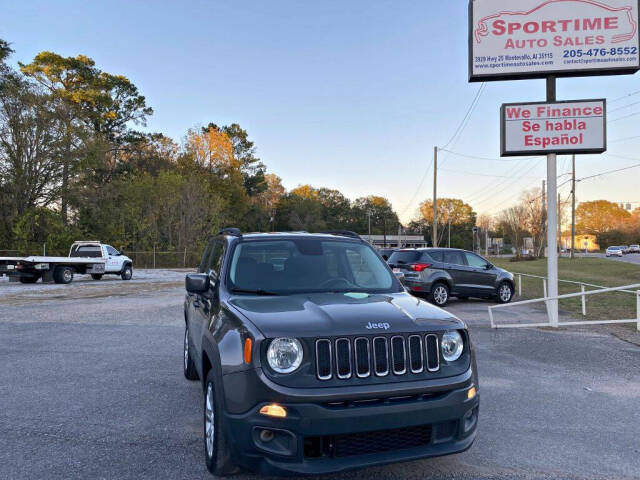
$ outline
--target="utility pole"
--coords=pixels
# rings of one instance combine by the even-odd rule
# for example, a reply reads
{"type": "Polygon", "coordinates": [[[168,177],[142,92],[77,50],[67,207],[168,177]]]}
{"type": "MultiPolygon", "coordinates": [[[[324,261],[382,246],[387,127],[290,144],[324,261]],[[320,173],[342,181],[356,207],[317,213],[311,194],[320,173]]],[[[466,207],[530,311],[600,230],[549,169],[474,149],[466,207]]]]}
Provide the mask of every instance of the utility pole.
{"type": "Polygon", "coordinates": [[[560,253],[562,249],[562,221],[561,200],[561,196],[559,192],[558,194],[557,204],[558,216],[558,238],[557,236],[558,252],[560,253]]]}
{"type": "MultiPolygon", "coordinates": [[[[557,154],[547,154],[547,186],[548,190],[547,201],[548,201],[547,212],[548,219],[547,226],[547,251],[548,297],[553,298],[558,296],[558,258],[556,246],[557,244],[557,211],[556,207],[557,185],[557,154]]],[[[556,102],[556,78],[553,74],[546,77],[546,86],[547,102],[556,102]]],[[[551,326],[558,327],[558,299],[548,300],[547,307],[551,326]]]]}
{"type": "Polygon", "coordinates": [[[485,229],[485,257],[488,257],[489,247],[489,228],[488,223],[485,229]]]}
{"type": "Polygon", "coordinates": [[[572,201],[571,238],[571,249],[570,258],[574,260],[575,238],[575,214],[576,192],[575,167],[575,153],[572,157],[572,187],[571,191],[572,197],[572,201]]]}
{"type": "Polygon", "coordinates": [[[438,149],[437,145],[434,149],[434,155],[433,168],[434,172],[433,185],[433,218],[432,237],[432,241],[433,247],[438,247],[437,226],[437,161],[438,149]]]}

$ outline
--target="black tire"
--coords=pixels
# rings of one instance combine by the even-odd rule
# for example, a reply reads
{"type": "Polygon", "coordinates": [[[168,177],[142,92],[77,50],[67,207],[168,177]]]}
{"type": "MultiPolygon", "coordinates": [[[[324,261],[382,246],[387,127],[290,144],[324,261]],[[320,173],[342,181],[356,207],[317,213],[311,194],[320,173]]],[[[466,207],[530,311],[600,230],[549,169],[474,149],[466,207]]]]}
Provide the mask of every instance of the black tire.
{"type": "Polygon", "coordinates": [[[514,287],[509,282],[505,281],[498,286],[497,293],[497,299],[498,303],[503,304],[509,303],[512,299],[514,294],[514,287]]]}
{"type": "Polygon", "coordinates": [[[102,279],[103,275],[104,274],[91,274],[92,279],[98,281],[102,279]]]}
{"type": "Polygon", "coordinates": [[[132,265],[130,264],[126,264],[123,268],[121,274],[121,279],[126,281],[131,279],[132,277],[133,272],[132,265]]]}
{"type": "Polygon", "coordinates": [[[66,266],[59,266],[55,268],[53,276],[55,283],[62,284],[68,284],[73,281],[74,271],[72,267],[66,266]]]}
{"type": "Polygon", "coordinates": [[[203,435],[206,465],[209,472],[216,476],[227,476],[238,472],[238,469],[231,460],[231,451],[228,444],[225,432],[225,427],[222,415],[222,394],[215,387],[215,375],[212,368],[208,373],[205,384],[204,393],[203,435]],[[212,425],[213,431],[208,431],[208,425],[212,425]]]}
{"type": "Polygon", "coordinates": [[[429,301],[439,307],[443,307],[448,303],[450,296],[450,290],[447,284],[443,282],[436,282],[432,287],[428,297],[429,301]]]}
{"type": "Polygon", "coordinates": [[[191,354],[191,350],[189,344],[189,333],[188,328],[185,324],[185,332],[183,346],[183,355],[184,359],[183,364],[183,370],[185,378],[189,380],[198,380],[198,376],[194,362],[191,354]]]}
{"type": "Polygon", "coordinates": [[[28,277],[20,276],[19,278],[19,282],[23,284],[33,284],[37,282],[40,277],[38,276],[28,277]]]}

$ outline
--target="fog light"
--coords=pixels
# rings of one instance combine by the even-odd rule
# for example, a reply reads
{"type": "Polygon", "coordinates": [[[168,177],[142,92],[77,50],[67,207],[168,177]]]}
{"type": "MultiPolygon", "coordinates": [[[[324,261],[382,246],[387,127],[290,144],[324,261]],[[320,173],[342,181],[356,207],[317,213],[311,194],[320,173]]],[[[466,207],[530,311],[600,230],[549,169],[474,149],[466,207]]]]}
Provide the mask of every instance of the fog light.
{"type": "Polygon", "coordinates": [[[473,399],[476,395],[476,390],[475,386],[469,389],[467,393],[467,399],[469,400],[473,399]]]}
{"type": "Polygon", "coordinates": [[[275,417],[280,418],[286,418],[287,414],[285,408],[276,404],[264,405],[260,410],[260,414],[267,416],[275,417]]]}
{"type": "Polygon", "coordinates": [[[274,437],[274,432],[270,430],[260,430],[260,440],[263,442],[267,443],[272,441],[274,437]]]}

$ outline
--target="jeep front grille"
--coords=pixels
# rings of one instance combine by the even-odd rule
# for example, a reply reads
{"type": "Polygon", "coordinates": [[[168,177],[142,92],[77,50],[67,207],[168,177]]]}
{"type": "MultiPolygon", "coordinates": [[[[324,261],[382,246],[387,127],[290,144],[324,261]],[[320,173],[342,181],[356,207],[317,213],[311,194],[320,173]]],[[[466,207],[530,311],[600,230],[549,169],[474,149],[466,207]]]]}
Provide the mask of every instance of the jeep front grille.
{"type": "Polygon", "coordinates": [[[435,372],[439,370],[439,340],[436,334],[419,335],[412,334],[407,336],[398,335],[389,337],[384,336],[351,338],[343,337],[335,339],[318,339],[315,343],[315,356],[316,374],[319,380],[331,380],[334,376],[338,379],[345,380],[353,377],[360,378],[366,378],[371,376],[384,377],[390,374],[398,376],[409,374],[419,374],[426,371],[435,372]]]}

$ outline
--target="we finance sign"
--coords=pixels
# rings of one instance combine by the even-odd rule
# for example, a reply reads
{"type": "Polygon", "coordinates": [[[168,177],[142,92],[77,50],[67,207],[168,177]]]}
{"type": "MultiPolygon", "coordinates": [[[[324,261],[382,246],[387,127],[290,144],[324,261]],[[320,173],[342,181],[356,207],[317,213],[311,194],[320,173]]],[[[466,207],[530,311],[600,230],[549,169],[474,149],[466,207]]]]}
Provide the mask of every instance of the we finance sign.
{"type": "Polygon", "coordinates": [[[471,0],[469,10],[469,81],[501,80],[519,78],[538,78],[550,75],[563,76],[573,76],[633,73],[640,69],[640,37],[638,29],[639,0],[471,0]]]}
{"type": "Polygon", "coordinates": [[[601,153],[606,151],[606,99],[553,102],[544,102],[513,104],[503,104],[501,110],[501,156],[509,156],[560,154],[576,154],[601,153]]]}

